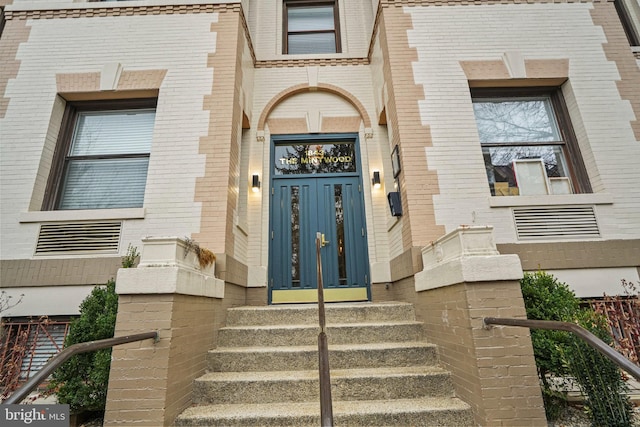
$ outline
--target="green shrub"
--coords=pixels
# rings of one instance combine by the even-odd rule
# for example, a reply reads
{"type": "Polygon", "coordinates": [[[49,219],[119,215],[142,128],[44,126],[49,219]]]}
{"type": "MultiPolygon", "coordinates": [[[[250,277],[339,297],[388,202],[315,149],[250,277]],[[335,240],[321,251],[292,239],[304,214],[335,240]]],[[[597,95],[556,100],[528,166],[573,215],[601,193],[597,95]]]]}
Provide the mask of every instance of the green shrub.
{"type": "MultiPolygon", "coordinates": [[[[54,372],[50,387],[56,392],[59,403],[69,404],[72,413],[77,413],[85,411],[102,411],[105,407],[111,355],[111,348],[75,355],[54,372]]],[[[80,317],[72,321],[70,331],[65,340],[65,347],[79,343],[113,337],[114,333],[118,301],[118,297],[115,291],[115,283],[112,279],[104,286],[94,288],[91,293],[82,303],[80,307],[80,317]]]]}
{"type": "MultiPolygon", "coordinates": [[[[585,397],[585,407],[593,426],[630,426],[631,414],[631,406],[626,391],[626,386],[616,365],[575,335],[567,332],[531,329],[531,336],[537,368],[541,384],[547,419],[555,421],[567,404],[566,394],[557,390],[550,382],[551,377],[559,381],[571,377],[575,379],[585,397]]],[[[591,309],[581,309],[579,300],[566,284],[560,282],[553,276],[543,272],[527,273],[521,281],[521,286],[528,319],[575,322],[589,330],[607,343],[611,343],[611,337],[604,318],[598,315],[591,309]]]]}
{"type": "MultiPolygon", "coordinates": [[[[628,387],[621,374],[620,370],[614,363],[573,334],[570,338],[570,344],[566,349],[565,359],[571,374],[579,384],[585,398],[585,409],[591,420],[592,425],[602,427],[624,427],[633,425],[631,400],[628,395],[628,387]]],[[[581,311],[578,315],[577,322],[583,327],[610,345],[612,340],[606,318],[589,309],[581,311]]]]}
{"type": "MultiPolygon", "coordinates": [[[[528,319],[538,320],[571,321],[580,309],[580,301],[566,284],[560,282],[554,277],[544,272],[540,271],[533,273],[526,273],[521,281],[521,287],[528,319]]],[[[570,333],[562,331],[531,329],[531,336],[538,373],[542,387],[542,392],[547,419],[552,420],[557,419],[567,405],[566,393],[559,392],[553,388],[549,381],[549,377],[564,378],[569,374],[562,349],[570,344],[570,333]]]]}
{"type": "MultiPolygon", "coordinates": [[[[74,355],[54,372],[49,387],[49,392],[57,395],[58,403],[69,404],[71,413],[92,412],[103,412],[105,408],[110,368],[111,348],[74,355]]],[[[65,347],[79,343],[103,339],[112,338],[114,334],[118,305],[118,296],[115,291],[115,282],[111,279],[106,285],[94,288],[90,294],[80,305],[80,316],[72,321],[69,333],[65,340],[65,347]]],[[[122,261],[123,268],[128,268],[134,266],[138,253],[135,247],[129,246],[127,254],[122,261]]]]}

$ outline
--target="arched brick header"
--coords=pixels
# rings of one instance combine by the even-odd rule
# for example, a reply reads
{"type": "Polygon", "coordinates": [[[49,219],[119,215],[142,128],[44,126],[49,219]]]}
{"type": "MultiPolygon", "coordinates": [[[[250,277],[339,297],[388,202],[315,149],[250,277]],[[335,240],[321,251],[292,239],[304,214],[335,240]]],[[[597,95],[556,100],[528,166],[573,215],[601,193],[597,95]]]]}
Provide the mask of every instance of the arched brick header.
{"type": "Polygon", "coordinates": [[[282,91],[272,98],[263,110],[258,122],[257,131],[263,131],[265,126],[266,121],[272,111],[278,104],[291,97],[298,94],[307,92],[320,91],[334,94],[343,98],[349,102],[359,113],[364,123],[365,128],[371,128],[371,120],[362,103],[351,93],[341,88],[330,84],[320,83],[316,86],[311,86],[307,83],[296,85],[282,91]]]}

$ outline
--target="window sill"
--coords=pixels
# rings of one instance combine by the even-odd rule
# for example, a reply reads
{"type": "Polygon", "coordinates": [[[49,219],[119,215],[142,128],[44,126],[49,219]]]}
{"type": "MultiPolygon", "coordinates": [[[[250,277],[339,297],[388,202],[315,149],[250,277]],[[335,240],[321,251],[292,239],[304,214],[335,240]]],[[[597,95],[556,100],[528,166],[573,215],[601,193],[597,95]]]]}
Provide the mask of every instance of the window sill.
{"type": "Polygon", "coordinates": [[[55,222],[62,221],[76,221],[105,220],[132,219],[144,219],[145,215],[145,208],[125,208],[123,209],[107,209],[85,210],[66,210],[44,211],[38,211],[22,212],[19,217],[19,223],[25,223],[55,222]]]}
{"type": "Polygon", "coordinates": [[[613,195],[605,193],[591,193],[587,194],[553,195],[519,196],[489,196],[489,205],[493,208],[523,206],[538,206],[561,205],[583,205],[587,204],[592,205],[613,204],[613,195]]]}
{"type": "Polygon", "coordinates": [[[263,66],[274,66],[281,63],[283,67],[288,64],[303,64],[312,62],[315,64],[324,63],[328,64],[345,61],[354,61],[358,63],[367,63],[366,51],[359,54],[345,52],[340,53],[321,53],[299,54],[286,54],[268,55],[264,57],[257,58],[256,64],[258,67],[263,66]]]}

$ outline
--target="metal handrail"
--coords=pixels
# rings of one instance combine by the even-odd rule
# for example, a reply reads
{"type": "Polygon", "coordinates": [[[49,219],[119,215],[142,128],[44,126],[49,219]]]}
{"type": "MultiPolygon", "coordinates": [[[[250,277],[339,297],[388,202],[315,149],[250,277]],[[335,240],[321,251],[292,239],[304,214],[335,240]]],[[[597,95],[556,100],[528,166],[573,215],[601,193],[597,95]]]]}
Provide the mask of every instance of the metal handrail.
{"type": "Polygon", "coordinates": [[[2,404],[15,404],[19,403],[24,399],[55,370],[67,360],[74,355],[87,352],[111,347],[117,345],[153,338],[158,343],[158,332],[147,332],[137,334],[111,338],[74,344],[64,349],[59,353],[52,357],[38,372],[19,388],[8,398],[2,404]]]}
{"type": "Polygon", "coordinates": [[[640,367],[636,365],[616,351],[599,338],[587,330],[574,323],[569,322],[538,320],[526,319],[504,318],[485,317],[484,322],[485,326],[493,325],[516,326],[538,329],[555,330],[559,330],[571,332],[582,338],[585,342],[608,358],[622,369],[639,381],[640,381],[640,367]]]}
{"type": "Polygon", "coordinates": [[[321,423],[321,427],[329,427],[333,426],[333,419],[330,374],[329,364],[328,343],[326,333],[326,323],[324,301],[321,256],[321,233],[318,232],[316,238],[316,252],[318,292],[318,307],[320,331],[318,338],[319,368],[320,397],[321,423]]]}

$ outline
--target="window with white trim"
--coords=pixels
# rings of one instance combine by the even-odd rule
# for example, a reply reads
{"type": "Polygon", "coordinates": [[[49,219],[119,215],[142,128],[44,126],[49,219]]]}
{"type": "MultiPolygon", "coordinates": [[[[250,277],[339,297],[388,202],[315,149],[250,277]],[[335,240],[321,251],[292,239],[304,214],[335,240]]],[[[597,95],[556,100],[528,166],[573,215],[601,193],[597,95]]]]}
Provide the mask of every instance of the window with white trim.
{"type": "Polygon", "coordinates": [[[328,1],[316,0],[284,0],[283,7],[283,54],[312,54],[335,53],[341,52],[338,10],[337,0],[328,1]]]}
{"type": "Polygon", "coordinates": [[[564,194],[591,192],[586,173],[561,95],[558,90],[508,90],[472,90],[473,107],[491,194],[497,196],[564,194]]]}
{"type": "Polygon", "coordinates": [[[116,102],[91,102],[71,103],[67,106],[52,170],[45,198],[44,209],[55,210],[84,209],[134,208],[143,206],[149,160],[155,116],[155,99],[150,100],[132,100],[116,102]]]}

